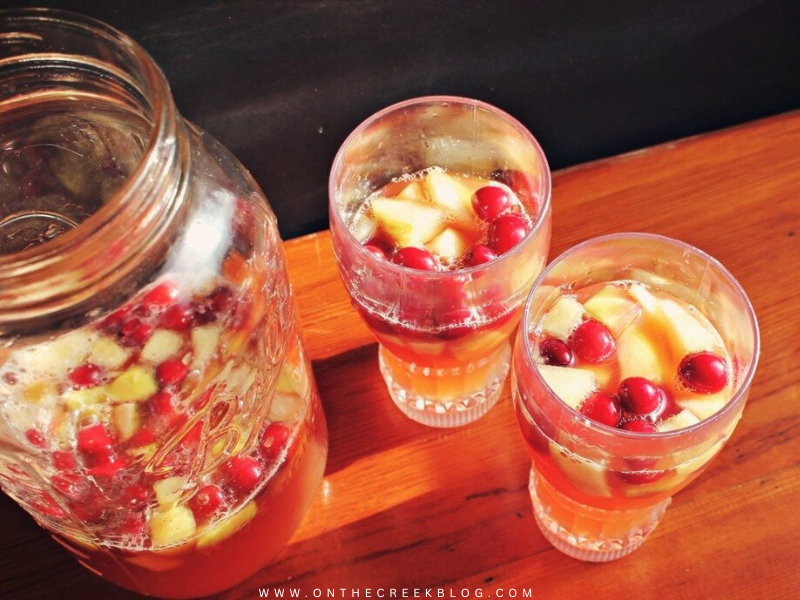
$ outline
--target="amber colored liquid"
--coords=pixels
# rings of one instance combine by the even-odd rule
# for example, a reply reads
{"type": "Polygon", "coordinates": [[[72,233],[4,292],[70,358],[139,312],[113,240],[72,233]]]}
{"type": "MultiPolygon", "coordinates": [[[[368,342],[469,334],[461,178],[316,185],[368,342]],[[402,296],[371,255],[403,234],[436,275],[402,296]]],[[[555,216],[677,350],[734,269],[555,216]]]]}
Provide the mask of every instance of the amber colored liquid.
{"type": "Polygon", "coordinates": [[[325,421],[318,395],[314,390],[309,409],[310,413],[284,463],[264,488],[253,500],[257,507],[256,515],[239,530],[220,542],[205,548],[198,548],[193,540],[176,547],[155,551],[126,551],[115,548],[92,548],[54,533],[54,538],[76,555],[83,566],[121,586],[143,594],[166,598],[192,598],[204,596],[226,589],[240,582],[268,564],[285,545],[309,508],[324,471],[327,452],[327,437],[325,421]]]}

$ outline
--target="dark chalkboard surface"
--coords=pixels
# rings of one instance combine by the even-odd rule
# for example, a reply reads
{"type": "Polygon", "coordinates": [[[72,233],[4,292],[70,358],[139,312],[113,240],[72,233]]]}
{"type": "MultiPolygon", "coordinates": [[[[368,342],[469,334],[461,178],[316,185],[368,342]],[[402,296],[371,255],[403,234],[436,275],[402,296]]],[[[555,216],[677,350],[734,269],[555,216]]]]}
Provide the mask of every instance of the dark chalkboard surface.
{"type": "Polygon", "coordinates": [[[554,169],[800,107],[800,4],[794,1],[738,0],[572,2],[561,0],[517,1],[185,0],[136,1],[78,0],[26,2],[4,0],[3,6],[51,6],[83,12],[112,24],[136,38],[165,70],[182,114],[210,131],[239,157],[266,191],[287,238],[327,227],[326,182],[333,155],[349,131],[378,108],[409,97],[437,93],[471,96],[493,103],[518,117],[540,139],[554,169]]]}

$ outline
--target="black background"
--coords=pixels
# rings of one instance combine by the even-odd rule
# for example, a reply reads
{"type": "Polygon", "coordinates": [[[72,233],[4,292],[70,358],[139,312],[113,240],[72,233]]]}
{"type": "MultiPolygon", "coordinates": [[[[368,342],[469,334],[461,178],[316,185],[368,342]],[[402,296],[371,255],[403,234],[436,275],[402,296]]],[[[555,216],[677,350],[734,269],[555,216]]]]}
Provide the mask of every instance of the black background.
{"type": "Polygon", "coordinates": [[[278,216],[285,238],[327,227],[326,182],[333,155],[349,131],[370,114],[395,101],[432,93],[470,96],[493,103],[518,117],[540,139],[554,169],[800,107],[800,2],[756,0],[640,1],[435,1],[171,0],[127,2],[92,0],[20,2],[3,6],[52,6],[82,12],[108,22],[134,37],[149,51],[168,76],[181,114],[210,131],[237,155],[261,184],[278,216]]]}

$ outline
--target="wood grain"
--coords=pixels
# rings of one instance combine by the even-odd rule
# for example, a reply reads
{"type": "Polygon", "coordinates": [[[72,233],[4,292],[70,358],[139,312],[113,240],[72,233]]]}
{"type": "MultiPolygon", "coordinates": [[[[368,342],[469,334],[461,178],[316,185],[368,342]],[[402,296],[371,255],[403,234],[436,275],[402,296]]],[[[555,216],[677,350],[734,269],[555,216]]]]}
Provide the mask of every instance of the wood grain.
{"type": "MultiPolygon", "coordinates": [[[[562,171],[554,175],[552,257],[587,237],[618,231],[649,231],[684,239],[720,259],[746,288],[759,316],[763,342],[761,361],[744,417],[726,448],[699,480],[676,496],[660,527],[640,550],[626,559],[602,565],[583,564],[552,549],[535,527],[526,490],[528,464],[506,391],[502,402],[478,423],[453,431],[432,430],[407,420],[392,406],[378,371],[375,342],[352,308],[337,275],[327,232],[289,241],[286,250],[302,322],[329,422],[330,457],[325,480],[308,517],[275,564],[218,598],[233,600],[259,597],[258,588],[300,589],[300,597],[313,597],[314,590],[351,589],[409,587],[482,590],[483,597],[496,597],[498,588],[530,588],[537,598],[787,599],[800,597],[800,322],[800,143],[800,113],[796,112],[562,171]]],[[[84,599],[135,598],[83,570],[7,498],[0,498],[0,597],[24,600],[80,595],[84,599]]]]}

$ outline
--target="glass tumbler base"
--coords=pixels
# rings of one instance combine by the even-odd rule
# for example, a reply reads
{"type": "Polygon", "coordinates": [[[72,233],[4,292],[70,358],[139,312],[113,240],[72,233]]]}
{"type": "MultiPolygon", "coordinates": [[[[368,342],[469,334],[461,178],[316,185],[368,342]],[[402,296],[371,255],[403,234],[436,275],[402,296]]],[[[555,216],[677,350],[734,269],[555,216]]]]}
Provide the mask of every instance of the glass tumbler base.
{"type": "Polygon", "coordinates": [[[543,535],[556,549],[573,558],[589,562],[605,562],[624,557],[637,549],[658,524],[671,498],[645,509],[627,510],[605,510],[578,503],[557,491],[532,468],[530,472],[529,487],[536,522],[543,535]]]}
{"type": "Polygon", "coordinates": [[[445,428],[462,426],[472,422],[486,414],[499,400],[510,366],[511,347],[508,343],[490,356],[471,364],[449,369],[434,369],[400,361],[381,345],[379,352],[379,366],[390,395],[397,407],[409,418],[427,426],[445,428]]]}

